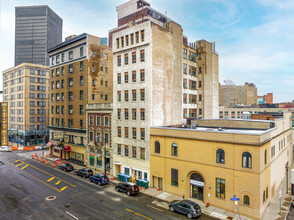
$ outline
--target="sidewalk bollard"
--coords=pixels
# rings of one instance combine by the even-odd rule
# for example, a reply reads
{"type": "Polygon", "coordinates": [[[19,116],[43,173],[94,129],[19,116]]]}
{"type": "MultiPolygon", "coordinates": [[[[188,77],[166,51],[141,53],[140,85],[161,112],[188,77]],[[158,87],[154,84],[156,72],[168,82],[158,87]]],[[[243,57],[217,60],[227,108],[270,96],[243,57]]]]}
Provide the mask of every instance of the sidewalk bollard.
{"type": "Polygon", "coordinates": [[[46,165],[48,165],[48,160],[44,161],[46,162],[46,165]]]}
{"type": "Polygon", "coordinates": [[[41,163],[44,163],[44,159],[42,157],[41,159],[41,163]]]}
{"type": "Polygon", "coordinates": [[[37,162],[38,161],[38,157],[36,157],[37,162]]]}
{"type": "Polygon", "coordinates": [[[37,153],[35,153],[35,157],[37,157],[37,153]]]}
{"type": "Polygon", "coordinates": [[[55,163],[53,161],[52,166],[54,169],[55,167],[55,163]]]}
{"type": "Polygon", "coordinates": [[[34,159],[34,155],[32,155],[32,159],[34,159]]]}

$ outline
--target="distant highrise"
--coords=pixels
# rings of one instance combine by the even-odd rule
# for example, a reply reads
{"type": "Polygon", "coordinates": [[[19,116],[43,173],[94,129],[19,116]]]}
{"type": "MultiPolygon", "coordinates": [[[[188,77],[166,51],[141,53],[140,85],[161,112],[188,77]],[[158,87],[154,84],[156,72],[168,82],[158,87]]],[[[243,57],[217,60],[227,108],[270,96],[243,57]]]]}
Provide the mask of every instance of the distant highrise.
{"type": "Polygon", "coordinates": [[[15,66],[25,62],[30,63],[45,65],[49,66],[49,56],[47,52],[48,49],[53,47],[62,42],[62,19],[51,9],[45,5],[43,6],[32,6],[16,7],[15,10],[15,66]]]}

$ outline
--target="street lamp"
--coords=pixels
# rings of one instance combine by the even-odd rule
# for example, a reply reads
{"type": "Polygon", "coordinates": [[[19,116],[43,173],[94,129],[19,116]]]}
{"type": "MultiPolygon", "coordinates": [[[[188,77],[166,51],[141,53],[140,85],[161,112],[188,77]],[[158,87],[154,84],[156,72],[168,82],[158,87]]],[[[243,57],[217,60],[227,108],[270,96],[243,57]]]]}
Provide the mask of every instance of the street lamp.
{"type": "Polygon", "coordinates": [[[287,165],[285,166],[286,172],[286,194],[288,194],[288,171],[289,167],[287,165]]]}

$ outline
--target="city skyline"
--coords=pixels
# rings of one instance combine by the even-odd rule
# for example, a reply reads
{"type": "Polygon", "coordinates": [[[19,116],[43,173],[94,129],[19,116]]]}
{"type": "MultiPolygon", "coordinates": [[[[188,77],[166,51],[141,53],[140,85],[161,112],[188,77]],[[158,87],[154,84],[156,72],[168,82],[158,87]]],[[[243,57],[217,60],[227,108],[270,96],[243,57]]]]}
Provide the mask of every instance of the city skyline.
{"type": "MultiPolygon", "coordinates": [[[[274,98],[274,102],[284,102],[293,100],[291,94],[292,90],[291,85],[293,71],[290,66],[294,56],[290,40],[293,35],[290,28],[294,26],[291,11],[294,7],[294,3],[288,0],[278,2],[273,0],[269,1],[262,0],[254,1],[223,1],[219,0],[205,1],[164,1],[158,2],[150,0],[151,5],[160,12],[167,15],[182,25],[184,33],[188,38],[190,42],[202,39],[216,42],[216,49],[220,55],[220,83],[227,79],[231,79],[237,84],[244,84],[244,82],[251,82],[256,84],[259,96],[272,91],[274,98]],[[275,77],[279,73],[279,78],[275,77]]],[[[49,7],[61,16],[64,22],[63,38],[73,34],[89,33],[101,37],[108,37],[108,31],[116,26],[116,15],[115,6],[127,2],[123,0],[116,1],[112,0],[107,2],[97,1],[90,1],[84,2],[72,1],[69,7],[65,1],[50,1],[49,7]]],[[[35,0],[27,1],[15,0],[13,1],[1,1],[1,38],[0,57],[2,61],[0,67],[2,71],[13,66],[14,54],[15,6],[46,5],[46,0],[35,0]]]]}

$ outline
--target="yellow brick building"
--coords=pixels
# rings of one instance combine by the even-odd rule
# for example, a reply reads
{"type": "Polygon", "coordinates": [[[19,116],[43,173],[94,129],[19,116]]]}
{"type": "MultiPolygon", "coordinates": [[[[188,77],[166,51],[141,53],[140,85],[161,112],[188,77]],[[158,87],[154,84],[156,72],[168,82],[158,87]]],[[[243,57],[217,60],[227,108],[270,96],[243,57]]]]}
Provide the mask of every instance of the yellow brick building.
{"type": "Polygon", "coordinates": [[[176,127],[155,127],[151,128],[150,137],[150,162],[151,166],[150,171],[151,176],[150,181],[151,187],[158,187],[163,191],[187,198],[194,198],[222,209],[236,213],[236,207],[230,199],[234,195],[240,198],[239,207],[240,214],[255,219],[260,219],[285,175],[285,166],[291,165],[292,157],[291,149],[292,143],[292,136],[290,122],[290,113],[285,113],[284,118],[273,121],[249,120],[228,120],[224,119],[210,120],[195,120],[190,128],[176,127]]]}

